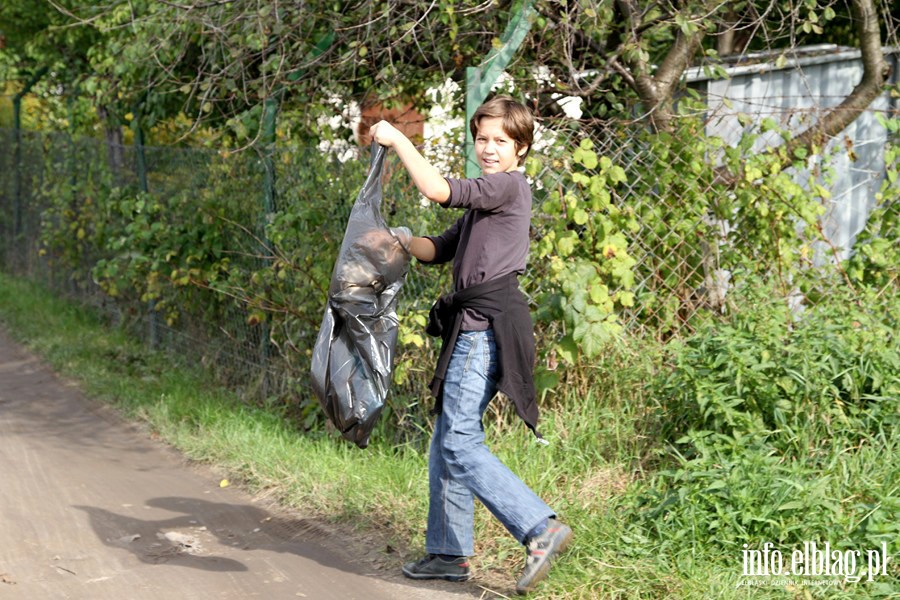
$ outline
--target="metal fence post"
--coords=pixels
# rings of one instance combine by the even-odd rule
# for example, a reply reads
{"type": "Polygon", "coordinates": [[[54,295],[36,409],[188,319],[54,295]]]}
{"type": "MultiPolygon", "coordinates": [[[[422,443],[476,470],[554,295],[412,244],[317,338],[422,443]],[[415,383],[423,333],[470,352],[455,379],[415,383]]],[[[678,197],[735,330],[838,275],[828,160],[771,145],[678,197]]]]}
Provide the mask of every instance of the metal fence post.
{"type": "MultiPolygon", "coordinates": [[[[262,145],[261,152],[264,171],[263,196],[264,219],[262,224],[263,228],[267,227],[270,218],[276,209],[276,180],[274,158],[276,139],[276,127],[279,105],[284,94],[284,87],[279,87],[265,100],[260,124],[262,132],[261,139],[262,145]]],[[[336,34],[332,31],[322,36],[316,45],[308,54],[304,62],[310,61],[322,55],[333,43],[336,34]]],[[[261,326],[260,355],[263,365],[267,364],[271,354],[271,350],[269,326],[267,321],[262,321],[261,326]]],[[[264,230],[261,235],[262,243],[262,260],[268,263],[269,241],[264,230]]],[[[300,70],[288,76],[288,81],[292,82],[297,81],[306,71],[300,70]]],[[[266,384],[269,378],[266,374],[266,384]]]]}
{"type": "MultiPolygon", "coordinates": [[[[69,183],[71,195],[70,207],[74,214],[77,208],[78,202],[77,196],[78,188],[78,157],[76,136],[77,132],[75,121],[75,94],[79,91],[76,85],[72,90],[67,90],[66,97],[67,110],[69,123],[69,130],[68,169],[70,170],[69,183]]],[[[82,292],[87,290],[87,286],[79,283],[80,279],[76,277],[68,277],[70,290],[73,295],[77,295],[82,292]]],[[[48,274],[51,281],[53,280],[52,269],[48,274]]],[[[84,265],[89,273],[89,267],[85,260],[84,265]]]]}
{"type": "Polygon", "coordinates": [[[15,144],[14,153],[14,220],[13,238],[17,239],[22,233],[22,216],[21,181],[22,159],[21,110],[21,100],[43,76],[48,71],[48,67],[42,67],[28,80],[22,90],[13,96],[13,109],[15,144]]]}
{"type": "MultiPolygon", "coordinates": [[[[269,98],[264,102],[262,120],[262,160],[264,172],[263,191],[263,200],[264,216],[262,224],[263,230],[260,237],[262,241],[262,260],[265,264],[269,264],[269,241],[265,229],[272,214],[276,211],[275,192],[275,173],[274,156],[276,137],[276,119],[280,94],[269,98]]],[[[269,325],[267,320],[263,320],[260,324],[260,353],[261,363],[266,366],[270,358],[271,350],[269,325]]],[[[268,376],[266,373],[264,384],[268,388],[268,376]]]]}
{"type": "Polygon", "coordinates": [[[468,124],[477,109],[484,101],[496,81],[506,68],[528,33],[536,15],[532,5],[532,0],[525,0],[519,10],[511,18],[501,39],[501,47],[491,50],[479,67],[466,67],[466,120],[465,124],[466,148],[465,174],[467,178],[477,177],[482,173],[474,152],[474,144],[468,124]]]}
{"type": "MultiPolygon", "coordinates": [[[[140,122],[140,110],[145,97],[143,97],[134,103],[132,111],[133,117],[131,125],[134,136],[135,162],[135,168],[140,191],[146,194],[149,193],[149,189],[147,177],[146,159],[144,149],[144,137],[140,122]]],[[[150,300],[149,305],[149,347],[156,349],[159,345],[159,319],[154,300],[150,300]]]]}

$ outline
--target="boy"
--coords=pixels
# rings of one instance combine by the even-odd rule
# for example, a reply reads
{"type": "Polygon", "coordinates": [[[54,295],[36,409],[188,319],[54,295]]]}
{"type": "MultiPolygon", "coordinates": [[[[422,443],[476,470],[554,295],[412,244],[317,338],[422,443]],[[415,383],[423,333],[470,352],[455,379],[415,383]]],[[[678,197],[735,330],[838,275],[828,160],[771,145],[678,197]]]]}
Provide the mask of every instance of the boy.
{"type": "Polygon", "coordinates": [[[421,263],[438,264],[453,260],[454,293],[441,298],[432,309],[428,333],[442,336],[444,342],[431,386],[438,414],[429,452],[429,508],[425,558],[402,567],[408,578],[464,581],[471,577],[466,557],[474,553],[473,526],[474,497],[478,498],[526,549],[526,565],[515,589],[525,594],[547,575],[552,561],[569,543],[573,531],[555,518],[556,514],[488,450],[484,443],[482,416],[498,389],[513,399],[518,415],[535,431],[538,413],[532,376],[534,357],[533,327],[525,300],[518,288],[518,275],[524,272],[528,249],[532,195],[524,174],[518,170],[533,142],[533,118],[526,106],[502,95],[482,104],[470,122],[482,176],[474,179],[444,178],[398,130],[383,120],[369,130],[375,142],[395,150],[421,194],[442,206],[467,209],[461,219],[439,236],[413,237],[408,249],[421,263]]]}

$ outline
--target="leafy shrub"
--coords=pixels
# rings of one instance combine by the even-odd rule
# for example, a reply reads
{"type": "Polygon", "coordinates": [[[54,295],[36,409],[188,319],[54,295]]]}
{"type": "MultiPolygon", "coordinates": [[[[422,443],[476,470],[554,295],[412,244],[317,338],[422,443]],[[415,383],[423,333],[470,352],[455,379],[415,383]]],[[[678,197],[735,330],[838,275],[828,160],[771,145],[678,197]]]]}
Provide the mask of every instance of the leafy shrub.
{"type": "Polygon", "coordinates": [[[856,548],[895,544],[900,530],[900,503],[897,498],[898,466],[892,458],[900,445],[897,427],[900,423],[900,337],[897,333],[900,299],[894,294],[840,292],[796,313],[761,283],[739,291],[741,309],[724,322],[707,324],[686,340],[667,345],[667,366],[651,387],[663,410],[658,416],[668,466],[656,474],[633,517],[665,543],[690,540],[733,548],[767,541],[785,543],[819,540],[856,548]]]}
{"type": "MultiPolygon", "coordinates": [[[[900,287],[900,180],[900,146],[888,144],[885,150],[885,177],[880,190],[876,195],[877,205],[870,215],[865,228],[857,237],[853,250],[853,254],[847,262],[846,270],[852,281],[874,288],[900,287]]],[[[895,140],[900,141],[900,119],[886,119],[881,115],[877,116],[895,140]]]]}
{"type": "Polygon", "coordinates": [[[679,118],[672,133],[629,130],[628,145],[615,138],[622,132],[601,130],[572,149],[569,142],[528,160],[527,173],[536,179],[535,242],[533,246],[539,321],[563,323],[557,340],[550,340],[553,351],[572,366],[578,353],[593,359],[629,325],[665,340],[722,312],[726,304],[726,292],[742,278],[777,275],[782,294],[819,276],[810,259],[823,237],[818,223],[830,194],[820,181],[821,172],[807,170],[805,149],[789,160],[780,153],[755,151],[759,138],[778,128],[771,118],[756,128],[749,127],[733,147],[707,132],[703,119],[679,118]]]}

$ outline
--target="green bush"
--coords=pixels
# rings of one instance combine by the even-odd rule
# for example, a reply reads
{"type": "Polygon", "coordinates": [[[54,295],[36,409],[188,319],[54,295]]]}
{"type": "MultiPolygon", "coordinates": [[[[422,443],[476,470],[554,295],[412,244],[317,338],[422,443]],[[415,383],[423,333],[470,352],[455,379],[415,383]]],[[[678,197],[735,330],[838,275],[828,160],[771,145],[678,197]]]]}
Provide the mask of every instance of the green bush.
{"type": "Polygon", "coordinates": [[[691,542],[733,549],[765,542],[795,544],[814,539],[854,548],[896,544],[900,530],[900,465],[891,459],[899,447],[900,403],[900,337],[897,333],[900,302],[895,294],[835,294],[805,309],[793,311],[762,283],[738,291],[740,309],[724,322],[706,324],[688,339],[667,345],[665,367],[651,387],[661,407],[659,419],[664,466],[649,482],[633,521],[665,544],[691,542]]]}
{"type": "MultiPolygon", "coordinates": [[[[897,143],[888,145],[885,149],[885,177],[880,190],[875,196],[876,206],[869,216],[866,226],[857,237],[853,250],[853,254],[847,262],[846,271],[851,281],[879,289],[886,288],[896,289],[900,284],[900,181],[900,147],[897,143]]],[[[884,125],[895,142],[900,142],[900,119],[886,119],[878,114],[879,119],[884,125]]]]}

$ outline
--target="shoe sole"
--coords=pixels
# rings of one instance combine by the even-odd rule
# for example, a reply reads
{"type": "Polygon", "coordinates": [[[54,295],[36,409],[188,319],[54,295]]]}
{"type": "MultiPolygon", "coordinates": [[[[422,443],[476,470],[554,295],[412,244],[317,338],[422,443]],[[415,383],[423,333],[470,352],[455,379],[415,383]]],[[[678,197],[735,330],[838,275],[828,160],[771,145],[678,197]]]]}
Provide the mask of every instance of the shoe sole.
{"type": "Polygon", "coordinates": [[[553,560],[561,553],[566,550],[573,537],[573,533],[571,529],[567,527],[568,531],[563,538],[555,548],[549,555],[543,564],[526,584],[517,583],[516,588],[516,592],[521,595],[529,593],[534,589],[535,585],[547,577],[551,568],[553,560]]]}
{"type": "Polygon", "coordinates": [[[404,567],[402,570],[403,575],[408,578],[416,580],[430,580],[437,579],[455,582],[464,582],[471,578],[471,574],[464,574],[458,575],[448,574],[444,575],[434,574],[423,574],[413,573],[409,571],[404,567]]]}

